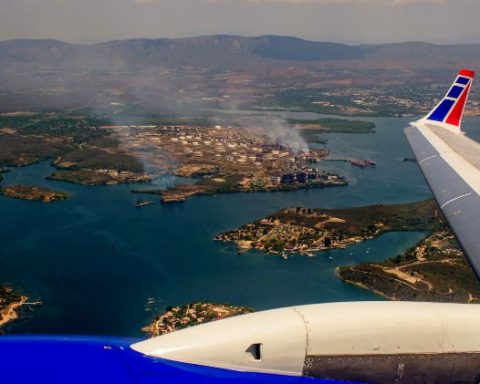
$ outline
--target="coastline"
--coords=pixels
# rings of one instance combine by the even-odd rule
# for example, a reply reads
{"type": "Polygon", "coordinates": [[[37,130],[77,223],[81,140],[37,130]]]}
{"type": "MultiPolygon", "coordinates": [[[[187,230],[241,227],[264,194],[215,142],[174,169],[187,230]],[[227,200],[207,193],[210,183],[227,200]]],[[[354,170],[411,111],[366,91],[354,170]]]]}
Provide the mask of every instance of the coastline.
{"type": "Polygon", "coordinates": [[[22,295],[21,297],[20,295],[20,301],[16,301],[12,303],[11,303],[4,309],[0,311],[0,328],[1,328],[7,324],[19,318],[18,311],[22,306],[26,304],[28,297],[22,295]]]}
{"type": "Polygon", "coordinates": [[[480,286],[464,255],[450,230],[448,228],[434,231],[401,255],[379,262],[363,263],[351,266],[337,267],[336,272],[337,277],[346,283],[368,290],[389,300],[416,301],[430,301],[471,303],[480,301],[480,286]]]}

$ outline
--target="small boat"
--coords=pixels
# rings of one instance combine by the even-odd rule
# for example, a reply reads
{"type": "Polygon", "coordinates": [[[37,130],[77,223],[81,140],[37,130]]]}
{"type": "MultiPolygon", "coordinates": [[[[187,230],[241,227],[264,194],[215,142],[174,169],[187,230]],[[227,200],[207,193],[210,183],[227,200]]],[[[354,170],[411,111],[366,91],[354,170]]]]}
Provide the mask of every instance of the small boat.
{"type": "Polygon", "coordinates": [[[153,201],[148,200],[146,201],[136,201],[138,202],[134,205],[138,208],[139,208],[150,205],[156,203],[153,201]]]}
{"type": "Polygon", "coordinates": [[[351,160],[350,162],[352,166],[355,166],[360,168],[375,167],[376,167],[376,162],[372,160],[351,160]]]}
{"type": "Polygon", "coordinates": [[[359,160],[351,160],[351,162],[350,162],[352,166],[355,166],[361,168],[365,168],[366,166],[366,165],[363,161],[359,160]]]}

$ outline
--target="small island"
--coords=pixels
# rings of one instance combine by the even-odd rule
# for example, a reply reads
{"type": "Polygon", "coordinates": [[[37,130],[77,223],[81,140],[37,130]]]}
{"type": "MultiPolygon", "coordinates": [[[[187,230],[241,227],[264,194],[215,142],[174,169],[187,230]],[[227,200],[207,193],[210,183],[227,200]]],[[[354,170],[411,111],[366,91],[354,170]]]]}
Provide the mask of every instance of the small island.
{"type": "Polygon", "coordinates": [[[306,135],[322,133],[341,133],[362,134],[375,133],[376,126],[374,122],[355,120],[351,120],[332,118],[319,118],[321,119],[310,120],[288,119],[287,122],[306,135]]]}
{"type": "Polygon", "coordinates": [[[17,319],[18,317],[18,309],[27,302],[27,297],[23,296],[19,294],[11,288],[0,285],[0,328],[8,323],[17,319]]]}
{"type": "Polygon", "coordinates": [[[376,237],[383,233],[391,231],[431,231],[442,224],[436,217],[439,211],[432,199],[414,203],[394,205],[377,205],[345,209],[323,209],[291,208],[285,209],[263,219],[243,226],[235,230],[223,233],[216,236],[215,240],[235,243],[240,252],[254,249],[269,253],[281,254],[285,257],[290,253],[310,254],[315,252],[338,248],[344,248],[349,245],[376,237]]]}
{"type": "Polygon", "coordinates": [[[23,185],[19,184],[20,185],[14,185],[6,186],[0,189],[0,194],[4,195],[4,196],[32,201],[41,201],[47,203],[67,199],[70,195],[65,192],[60,192],[51,190],[47,188],[34,186],[23,185]]]}
{"type": "Polygon", "coordinates": [[[185,305],[167,308],[166,312],[156,317],[152,323],[142,329],[149,337],[153,337],[162,335],[192,326],[239,315],[253,312],[251,308],[234,306],[223,304],[218,304],[202,302],[196,302],[185,305]]]}
{"type": "Polygon", "coordinates": [[[380,263],[367,263],[354,266],[342,267],[337,269],[337,274],[343,281],[372,291],[390,300],[474,303],[480,302],[480,284],[473,272],[451,231],[446,227],[435,231],[422,240],[415,246],[402,254],[380,263]]]}

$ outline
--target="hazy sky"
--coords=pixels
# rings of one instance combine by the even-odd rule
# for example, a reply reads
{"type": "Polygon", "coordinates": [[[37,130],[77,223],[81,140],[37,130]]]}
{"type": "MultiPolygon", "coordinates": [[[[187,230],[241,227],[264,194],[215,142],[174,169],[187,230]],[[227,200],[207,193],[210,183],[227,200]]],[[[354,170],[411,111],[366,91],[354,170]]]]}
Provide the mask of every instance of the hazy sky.
{"type": "Polygon", "coordinates": [[[451,42],[480,42],[480,0],[0,0],[0,40],[19,38],[53,38],[71,42],[89,43],[108,40],[141,37],[157,38],[162,37],[182,37],[223,33],[250,36],[268,34],[291,35],[319,41],[333,41],[349,43],[368,43],[410,41],[451,42]]]}

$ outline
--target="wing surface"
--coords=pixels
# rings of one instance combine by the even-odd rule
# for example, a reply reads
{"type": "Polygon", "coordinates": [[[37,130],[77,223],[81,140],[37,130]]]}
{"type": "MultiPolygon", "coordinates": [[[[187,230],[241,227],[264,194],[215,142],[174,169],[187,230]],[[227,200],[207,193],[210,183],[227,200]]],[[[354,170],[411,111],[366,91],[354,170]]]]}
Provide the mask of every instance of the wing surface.
{"type": "Polygon", "coordinates": [[[454,82],[443,99],[439,103],[427,116],[413,123],[405,131],[408,140],[412,148],[418,163],[439,205],[476,273],[480,278],[480,144],[467,137],[461,130],[461,122],[466,103],[474,76],[474,72],[466,69],[460,71],[454,82]]]}

